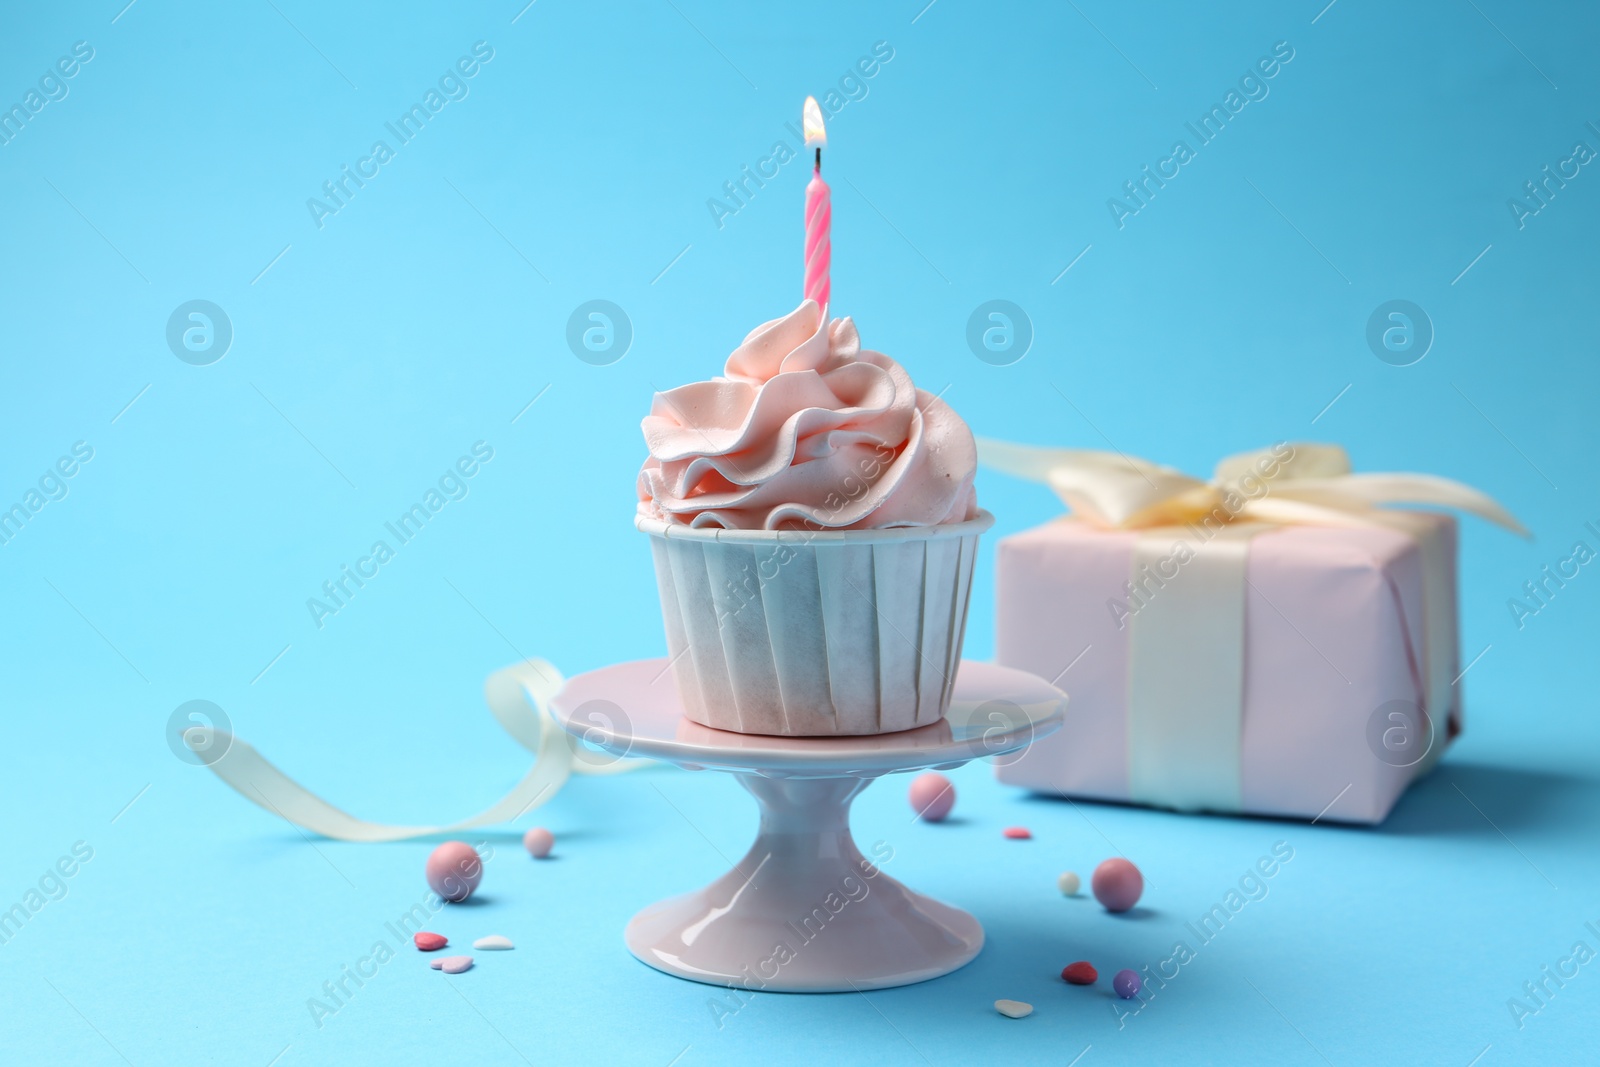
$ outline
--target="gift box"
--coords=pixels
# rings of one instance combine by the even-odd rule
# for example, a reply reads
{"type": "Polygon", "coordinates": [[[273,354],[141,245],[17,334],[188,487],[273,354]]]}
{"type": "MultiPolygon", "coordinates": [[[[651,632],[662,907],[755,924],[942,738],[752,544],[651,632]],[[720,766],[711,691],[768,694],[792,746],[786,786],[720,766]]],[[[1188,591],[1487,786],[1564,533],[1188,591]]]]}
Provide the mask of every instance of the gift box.
{"type": "Polygon", "coordinates": [[[1356,823],[1380,823],[1412,779],[1429,770],[1462,727],[1456,598],[1456,523],[1448,513],[1377,507],[1398,500],[1460,508],[1520,532],[1515,520],[1489,498],[1464,485],[1425,475],[1353,474],[1342,448],[1284,444],[1223,460],[1210,482],[1118,454],[1041,449],[981,440],[980,457],[989,466],[1051,485],[1073,513],[998,542],[997,661],[1051,680],[1071,697],[1065,727],[997,768],[1001,781],[1041,792],[1194,811],[1259,814],[1356,823]]]}

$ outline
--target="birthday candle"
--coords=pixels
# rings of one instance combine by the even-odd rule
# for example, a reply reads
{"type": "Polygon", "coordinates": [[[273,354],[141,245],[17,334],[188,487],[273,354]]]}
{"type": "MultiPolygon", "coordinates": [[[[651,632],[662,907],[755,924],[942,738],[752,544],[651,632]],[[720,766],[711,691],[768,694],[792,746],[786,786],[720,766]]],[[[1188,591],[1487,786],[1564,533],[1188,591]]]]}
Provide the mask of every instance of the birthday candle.
{"type": "Polygon", "coordinates": [[[805,210],[805,249],[804,298],[816,301],[826,313],[830,297],[831,232],[831,191],[820,175],[822,146],[827,142],[821,111],[814,97],[807,97],[803,110],[803,127],[806,147],[815,146],[815,160],[813,177],[806,187],[805,210]]]}

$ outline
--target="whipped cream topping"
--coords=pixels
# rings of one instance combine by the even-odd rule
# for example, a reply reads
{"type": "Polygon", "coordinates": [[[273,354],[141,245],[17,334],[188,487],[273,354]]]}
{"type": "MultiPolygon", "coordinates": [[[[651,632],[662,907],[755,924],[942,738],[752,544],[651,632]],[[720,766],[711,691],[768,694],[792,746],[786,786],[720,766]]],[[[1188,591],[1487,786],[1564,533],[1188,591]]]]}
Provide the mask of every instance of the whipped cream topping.
{"type": "Polygon", "coordinates": [[[639,513],[669,522],[732,529],[872,529],[962,522],[975,516],[976,449],[970,429],[946,403],[915,387],[902,366],[882,353],[863,349],[851,318],[829,320],[816,302],[807,299],[793,312],[753,330],[727,360],[724,376],[658,393],[641,427],[650,453],[638,477],[639,513]]]}

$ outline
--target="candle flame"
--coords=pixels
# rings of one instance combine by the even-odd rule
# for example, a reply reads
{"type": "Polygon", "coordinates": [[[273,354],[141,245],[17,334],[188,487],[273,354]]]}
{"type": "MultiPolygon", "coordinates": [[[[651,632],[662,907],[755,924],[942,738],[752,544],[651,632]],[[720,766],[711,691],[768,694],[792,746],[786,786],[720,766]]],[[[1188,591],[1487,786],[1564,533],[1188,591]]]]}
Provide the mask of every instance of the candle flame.
{"type": "Polygon", "coordinates": [[[826,143],[826,134],[821,110],[814,97],[808,96],[805,101],[803,109],[803,124],[805,147],[824,147],[826,143]]]}

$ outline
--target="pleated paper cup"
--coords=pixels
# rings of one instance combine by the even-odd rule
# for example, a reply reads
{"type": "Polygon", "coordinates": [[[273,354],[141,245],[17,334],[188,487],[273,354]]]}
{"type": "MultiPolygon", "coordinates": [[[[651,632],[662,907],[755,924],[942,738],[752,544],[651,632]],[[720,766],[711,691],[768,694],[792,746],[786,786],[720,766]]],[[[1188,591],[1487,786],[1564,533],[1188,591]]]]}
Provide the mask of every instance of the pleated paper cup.
{"type": "Polygon", "coordinates": [[[981,510],[976,518],[959,524],[860,531],[755,531],[690,528],[640,516],[635,524],[651,538],[672,668],[687,718],[709,727],[748,734],[799,736],[867,735],[897,732],[936,723],[945,715],[960,655],[979,535],[993,524],[993,516],[981,510]]]}

